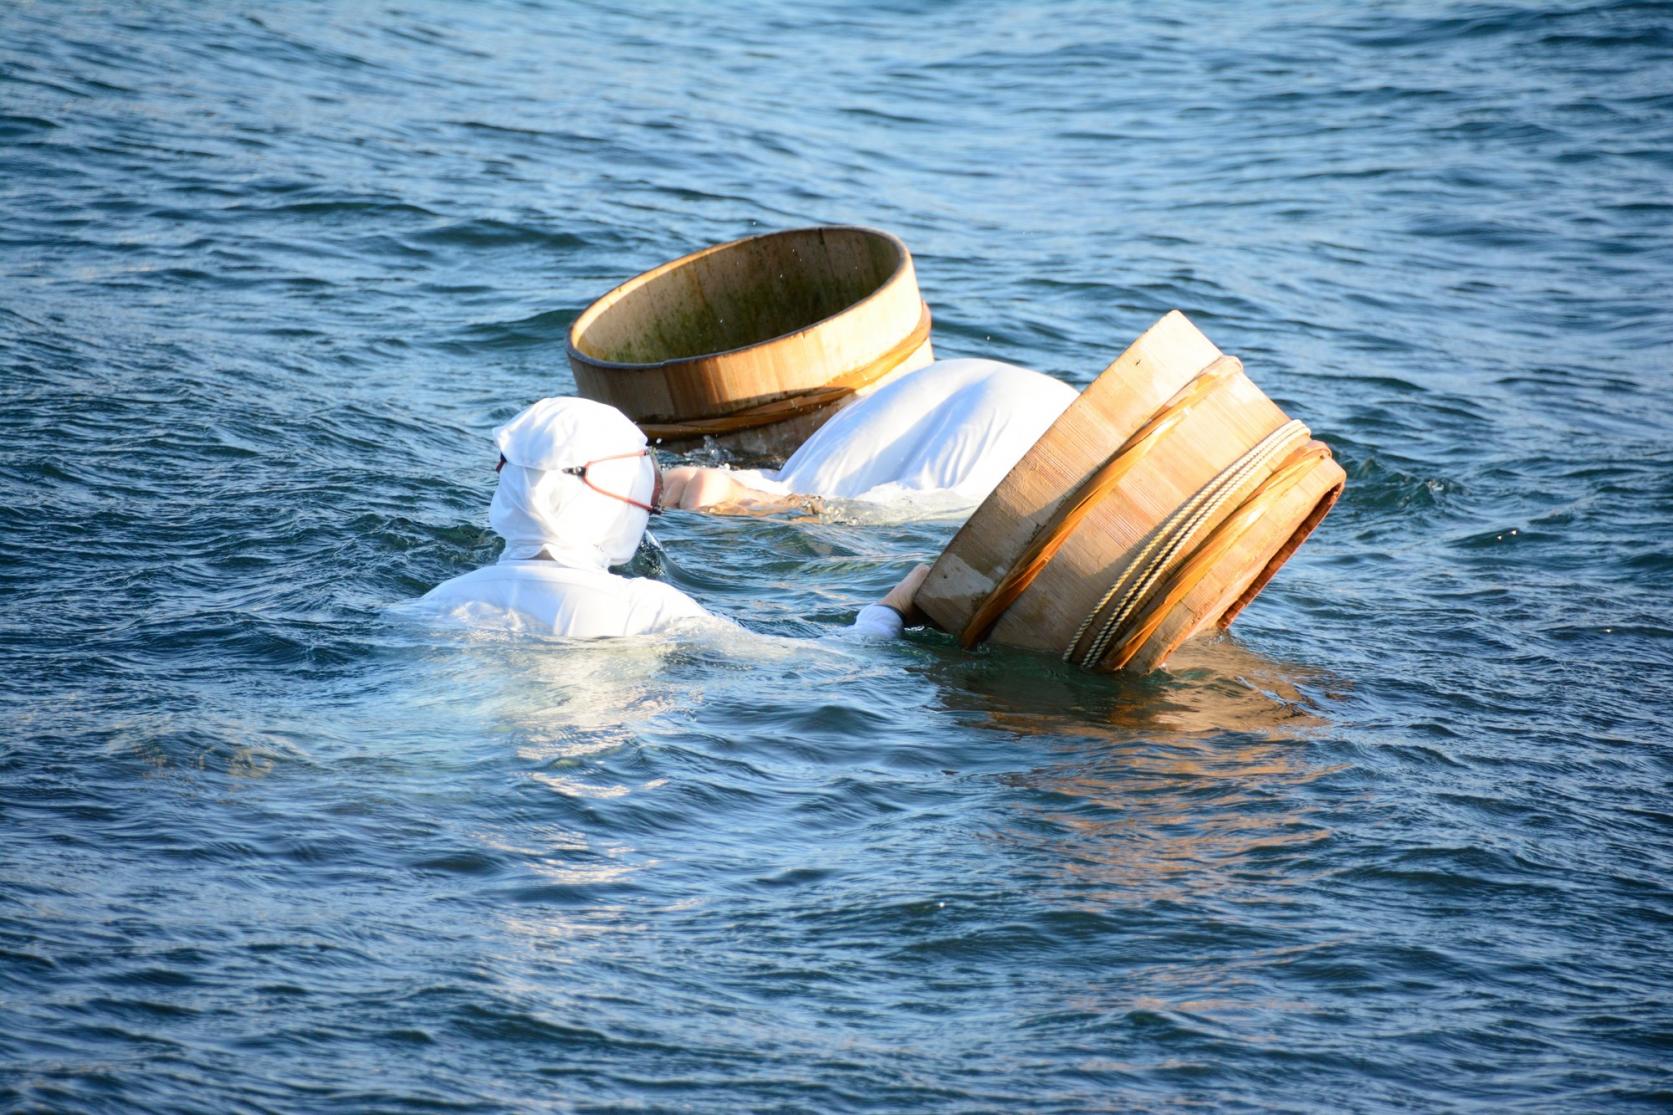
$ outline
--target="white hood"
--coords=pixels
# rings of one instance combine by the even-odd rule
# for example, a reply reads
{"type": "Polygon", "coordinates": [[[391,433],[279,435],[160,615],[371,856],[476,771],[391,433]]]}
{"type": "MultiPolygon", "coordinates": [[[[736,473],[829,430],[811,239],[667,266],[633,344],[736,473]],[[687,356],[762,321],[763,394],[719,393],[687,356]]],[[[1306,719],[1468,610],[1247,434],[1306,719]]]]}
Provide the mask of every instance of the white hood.
{"type": "MultiPolygon", "coordinates": [[[[643,448],[647,440],[637,427],[616,408],[584,399],[567,397],[542,399],[496,431],[495,440],[505,461],[490,508],[490,527],[506,541],[500,561],[531,559],[544,554],[562,565],[600,570],[630,561],[647,526],[648,512],[588,488],[581,477],[560,470],[643,448]]],[[[649,505],[655,482],[654,464],[649,457],[630,457],[597,464],[587,473],[593,485],[649,505]]]]}

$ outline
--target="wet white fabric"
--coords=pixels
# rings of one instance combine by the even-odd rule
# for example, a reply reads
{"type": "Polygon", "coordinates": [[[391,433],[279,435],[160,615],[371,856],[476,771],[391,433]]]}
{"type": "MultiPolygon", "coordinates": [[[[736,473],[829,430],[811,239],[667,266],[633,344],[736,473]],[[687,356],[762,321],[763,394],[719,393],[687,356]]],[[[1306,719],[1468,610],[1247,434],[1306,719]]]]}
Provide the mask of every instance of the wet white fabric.
{"type": "Polygon", "coordinates": [[[654,464],[648,456],[601,460],[642,450],[646,443],[643,433],[616,408],[581,398],[548,398],[534,404],[495,432],[495,441],[505,461],[490,509],[490,526],[506,540],[502,561],[524,560],[544,553],[561,564],[601,570],[630,560],[647,525],[648,512],[586,486],[582,478],[561,471],[596,461],[586,475],[594,486],[649,505],[655,482],[654,464]]]}
{"type": "MultiPolygon", "coordinates": [[[[619,636],[667,631],[693,621],[717,622],[697,602],[673,586],[652,580],[611,575],[607,567],[630,560],[647,526],[648,512],[589,488],[581,477],[561,470],[644,448],[645,440],[638,428],[615,408],[580,398],[553,398],[540,401],[497,430],[494,439],[506,463],[501,469],[489,516],[490,526],[506,540],[499,563],[446,581],[420,599],[421,607],[473,625],[572,637],[619,636]]],[[[630,456],[593,465],[587,475],[595,486],[649,504],[655,484],[654,465],[648,456],[630,456]]]]}
{"type": "Polygon", "coordinates": [[[893,608],[882,604],[868,604],[860,610],[851,629],[854,634],[863,638],[884,640],[897,638],[906,630],[903,616],[893,608]]]}
{"type": "Polygon", "coordinates": [[[677,587],[649,579],[620,577],[605,570],[569,568],[549,559],[503,561],[449,580],[425,595],[419,603],[450,618],[476,627],[582,638],[605,637],[672,632],[687,626],[723,623],[677,587]]]}
{"type": "Polygon", "coordinates": [[[942,360],[903,376],[844,408],[814,433],[776,473],[739,472],[738,481],[773,492],[883,502],[908,493],[940,493],[972,506],[983,500],[1077,396],[1075,389],[1039,372],[987,359],[942,360]]]}
{"type": "MultiPolygon", "coordinates": [[[[630,561],[647,527],[648,512],[588,488],[581,478],[561,470],[644,448],[644,435],[615,408],[580,398],[543,399],[497,430],[494,441],[505,460],[490,510],[490,526],[506,540],[499,563],[445,581],[416,602],[421,610],[479,627],[581,638],[663,633],[706,626],[739,630],[735,624],[712,615],[685,593],[666,583],[611,574],[608,567],[630,561]]],[[[588,476],[597,487],[649,504],[655,486],[654,463],[644,456],[605,461],[589,469],[588,476]]],[[[863,608],[851,632],[869,638],[894,638],[902,632],[900,616],[888,608],[863,608]]]]}

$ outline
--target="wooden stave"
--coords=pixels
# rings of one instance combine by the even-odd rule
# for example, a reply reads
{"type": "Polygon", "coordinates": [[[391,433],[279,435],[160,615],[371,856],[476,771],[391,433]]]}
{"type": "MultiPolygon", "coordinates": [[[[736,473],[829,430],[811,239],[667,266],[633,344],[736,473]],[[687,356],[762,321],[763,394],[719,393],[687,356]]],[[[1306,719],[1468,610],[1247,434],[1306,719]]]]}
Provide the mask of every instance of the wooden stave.
{"type": "MultiPolygon", "coordinates": [[[[1170,398],[1223,356],[1179,311],[1171,311],[1117,357],[978,508],[935,562],[915,602],[941,628],[958,633],[1061,503],[1170,398]]],[[[1075,630],[1157,523],[1248,448],[1289,420],[1239,369],[1223,395],[1184,419],[1171,436],[1171,448],[1133,470],[1064,541],[1056,555],[990,629],[993,643],[1061,655],[1075,630]]],[[[1228,624],[1318,523],[1341,490],[1346,475],[1327,455],[1263,524],[1176,607],[1128,667],[1140,672],[1160,666],[1180,643],[1222,618],[1228,624]]]]}

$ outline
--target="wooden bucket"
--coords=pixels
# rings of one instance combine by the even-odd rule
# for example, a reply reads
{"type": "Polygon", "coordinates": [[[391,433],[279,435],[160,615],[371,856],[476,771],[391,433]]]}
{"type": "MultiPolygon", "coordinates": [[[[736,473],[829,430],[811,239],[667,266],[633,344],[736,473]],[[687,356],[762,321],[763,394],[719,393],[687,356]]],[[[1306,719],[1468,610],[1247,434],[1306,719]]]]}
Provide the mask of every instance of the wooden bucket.
{"type": "Polygon", "coordinates": [[[1237,358],[1224,355],[1177,310],[1156,323],[1098,377],[1032,447],[944,549],[916,597],[917,606],[969,648],[989,639],[999,644],[1053,653],[1091,669],[1145,672],[1160,666],[1183,641],[1212,625],[1227,626],[1323,518],[1342,491],[1347,476],[1325,446],[1288,417],[1245,376],[1237,358]]]}
{"type": "Polygon", "coordinates": [[[851,396],[874,389],[895,376],[931,362],[930,314],[919,293],[910,254],[901,239],[874,229],[837,226],[799,229],[754,236],[698,251],[639,275],[604,295],[576,319],[569,333],[568,356],[580,395],[621,408],[652,439],[679,450],[708,439],[736,452],[785,457],[851,396]]]}

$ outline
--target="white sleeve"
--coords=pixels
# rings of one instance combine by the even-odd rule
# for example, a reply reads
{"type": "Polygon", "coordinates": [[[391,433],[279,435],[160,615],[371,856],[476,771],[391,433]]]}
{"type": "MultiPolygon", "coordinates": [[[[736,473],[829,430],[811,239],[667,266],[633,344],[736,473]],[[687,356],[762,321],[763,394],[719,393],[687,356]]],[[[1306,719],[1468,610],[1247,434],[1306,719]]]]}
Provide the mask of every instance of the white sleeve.
{"type": "Polygon", "coordinates": [[[850,630],[858,637],[879,640],[892,640],[900,637],[905,629],[904,620],[900,613],[893,608],[880,604],[870,604],[860,610],[850,630]]]}

